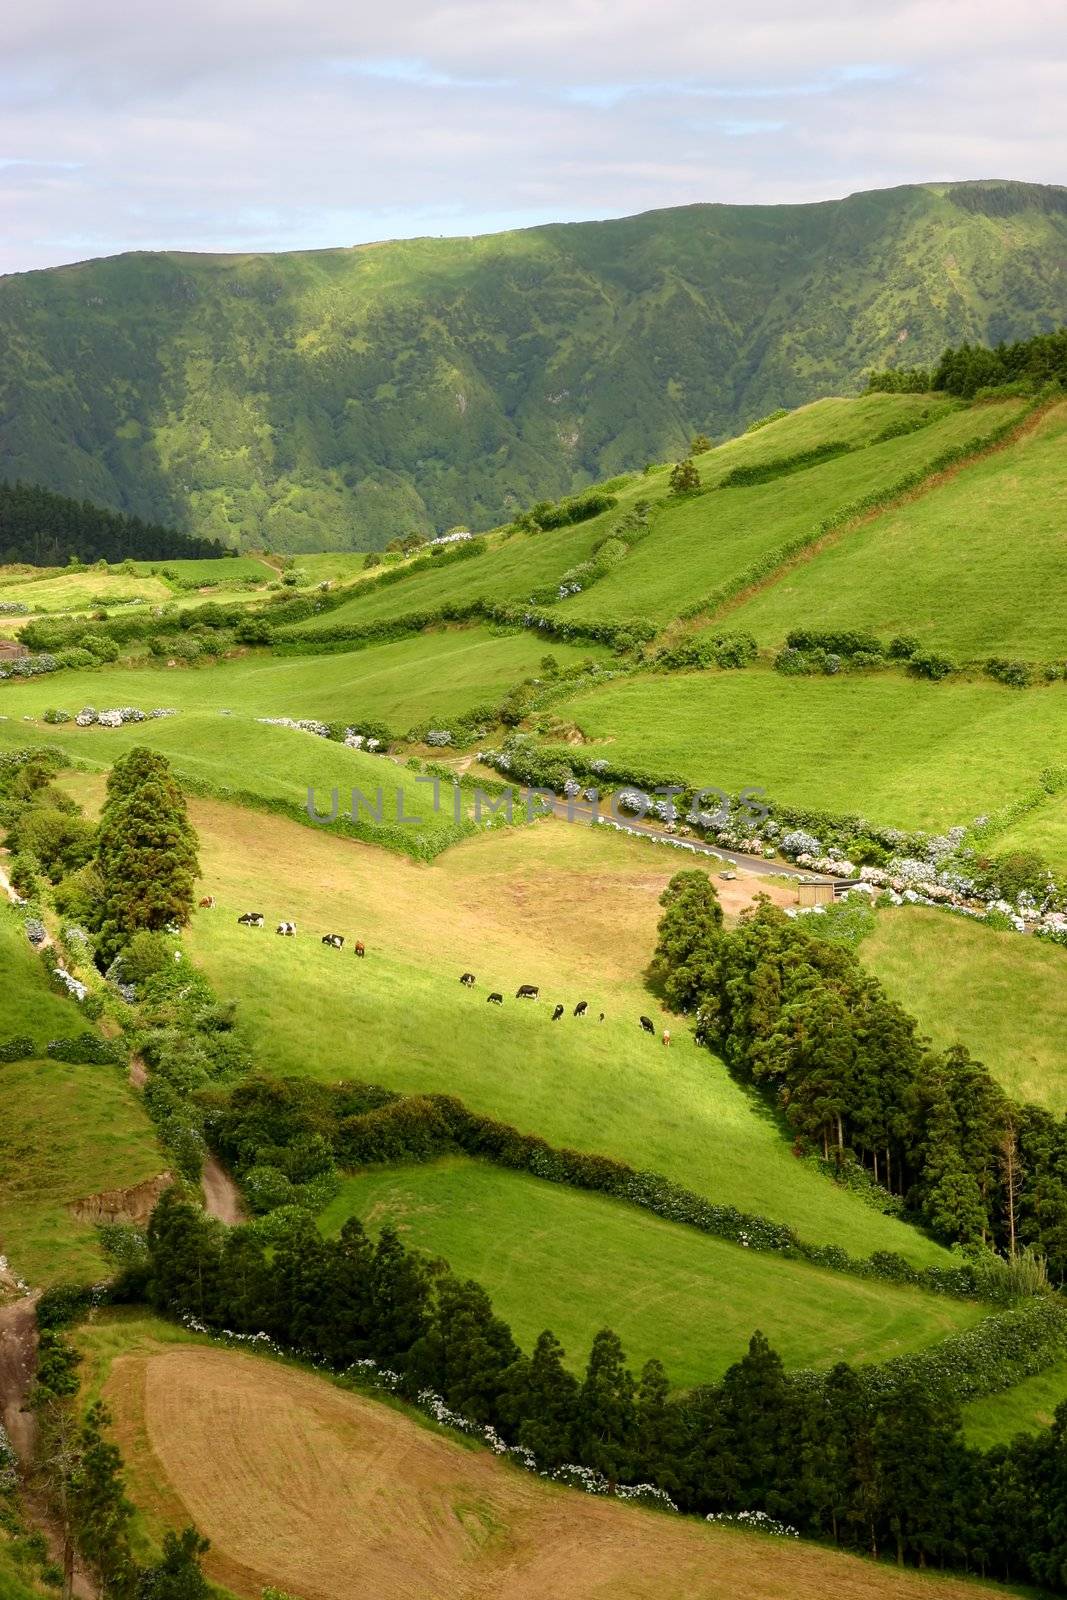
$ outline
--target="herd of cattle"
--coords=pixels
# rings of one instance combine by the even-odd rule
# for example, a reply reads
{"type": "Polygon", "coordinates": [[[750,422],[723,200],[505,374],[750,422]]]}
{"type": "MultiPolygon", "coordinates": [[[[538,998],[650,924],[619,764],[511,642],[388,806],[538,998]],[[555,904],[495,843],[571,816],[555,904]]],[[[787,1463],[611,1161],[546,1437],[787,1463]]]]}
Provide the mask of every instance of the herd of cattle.
{"type": "MultiPolygon", "coordinates": [[[[265,914],[261,912],[244,912],[237,919],[239,925],[258,928],[264,926],[265,914]]],[[[538,986],[523,983],[516,991],[515,999],[537,1001],[540,993],[538,986]]],[[[321,943],[338,950],[344,947],[346,937],[333,933],[322,935],[321,943]]],[[[290,937],[296,934],[296,923],[284,919],[275,927],[278,935],[290,937]]],[[[654,1036],[657,1030],[649,1016],[641,1015],[638,1020],[643,1031],[654,1036]]],[[[589,1012],[588,1001],[582,1000],[575,1005],[572,1015],[576,1018],[584,1018],[589,1012]]],[[[460,983],[467,988],[473,988],[477,981],[474,974],[465,971],[460,978],[460,983]]],[[[487,1004],[503,1005],[503,994],[494,990],[487,995],[487,1004]]],[[[551,1020],[558,1021],[565,1015],[565,1005],[556,1002],[551,1020]]],[[[361,940],[354,943],[354,954],[360,958],[366,957],[365,945],[361,940]]],[[[212,909],[215,905],[214,896],[207,896],[200,901],[201,908],[212,909]]],[[[662,1039],[664,1045],[670,1045],[670,1031],[664,1028],[662,1039]]],[[[602,1011],[598,1014],[598,1022],[603,1024],[606,1014],[602,1011]]]]}
{"type": "MultiPolygon", "coordinates": [[[[515,999],[538,1001],[540,992],[536,985],[524,984],[517,989],[515,999]]],[[[576,1018],[583,1018],[589,1013],[588,1001],[582,1000],[575,1005],[572,1015],[576,1018]]],[[[638,1020],[643,1031],[654,1035],[657,1029],[649,1017],[642,1015],[638,1020]]],[[[459,982],[465,987],[472,988],[476,985],[476,976],[468,971],[461,975],[459,982]]],[[[551,1021],[558,1021],[564,1016],[566,1008],[562,1003],[556,1003],[552,1012],[551,1021]]],[[[494,990],[487,995],[487,1003],[499,1005],[503,1005],[503,994],[494,990]]],[[[670,1040],[669,1029],[663,1032],[663,1043],[669,1046],[670,1040]]],[[[598,1016],[598,1023],[604,1023],[605,1014],[602,1010],[598,1016]]]]}

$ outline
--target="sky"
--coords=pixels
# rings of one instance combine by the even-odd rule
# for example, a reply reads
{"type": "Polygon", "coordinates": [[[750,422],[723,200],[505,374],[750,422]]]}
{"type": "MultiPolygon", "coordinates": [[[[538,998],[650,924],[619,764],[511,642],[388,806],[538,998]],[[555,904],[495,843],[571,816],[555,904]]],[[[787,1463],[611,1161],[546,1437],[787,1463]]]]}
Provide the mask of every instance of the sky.
{"type": "Polygon", "coordinates": [[[0,274],[136,249],[273,250],[342,246],[400,236],[479,233],[545,222],[607,217],[693,202],[806,202],[905,183],[995,177],[1067,184],[1067,7],[1062,0],[807,0],[758,0],[727,6],[690,0],[397,0],[187,0],[36,0],[2,7],[0,38],[0,274]]]}

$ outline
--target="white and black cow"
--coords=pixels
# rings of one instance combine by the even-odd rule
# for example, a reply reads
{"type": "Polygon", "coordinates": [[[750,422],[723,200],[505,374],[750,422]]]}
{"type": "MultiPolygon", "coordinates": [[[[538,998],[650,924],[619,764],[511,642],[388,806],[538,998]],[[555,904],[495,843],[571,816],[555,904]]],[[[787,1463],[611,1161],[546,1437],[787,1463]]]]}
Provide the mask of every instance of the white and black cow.
{"type": "Polygon", "coordinates": [[[503,1003],[503,997],[501,993],[497,992],[492,992],[487,997],[487,1003],[502,1005],[503,1003]]]}
{"type": "Polygon", "coordinates": [[[277,925],[276,934],[284,936],[291,936],[295,935],[296,929],[295,923],[291,921],[282,921],[277,925]]]}
{"type": "Polygon", "coordinates": [[[342,949],[345,941],[343,936],[336,934],[326,934],[321,938],[321,943],[338,950],[342,949]]]}
{"type": "Polygon", "coordinates": [[[581,1000],[576,1006],[573,1014],[575,1018],[583,1017],[587,1014],[588,1008],[588,1002],[581,1000]]]}
{"type": "Polygon", "coordinates": [[[523,984],[516,990],[516,999],[524,999],[537,1000],[539,995],[539,988],[533,985],[523,984]]]}
{"type": "Polygon", "coordinates": [[[463,986],[471,988],[475,985],[476,980],[474,974],[467,972],[461,975],[460,981],[463,986]]]}
{"type": "Polygon", "coordinates": [[[639,1019],[640,1025],[643,1030],[650,1034],[655,1034],[655,1027],[651,1019],[643,1015],[639,1019]]]}
{"type": "Polygon", "coordinates": [[[252,927],[262,927],[264,923],[264,914],[248,912],[239,916],[238,921],[239,925],[244,925],[252,927]]]}

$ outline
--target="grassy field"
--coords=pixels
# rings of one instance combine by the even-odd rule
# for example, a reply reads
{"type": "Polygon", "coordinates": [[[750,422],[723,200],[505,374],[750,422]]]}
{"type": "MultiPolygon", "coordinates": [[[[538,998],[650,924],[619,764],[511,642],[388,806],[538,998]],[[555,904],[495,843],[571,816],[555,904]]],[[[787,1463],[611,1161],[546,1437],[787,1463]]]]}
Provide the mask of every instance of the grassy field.
{"type": "Polygon", "coordinates": [[[440,630],[357,651],[310,656],[273,657],[266,651],[209,664],[169,669],[162,664],[130,668],[116,666],[6,682],[0,685],[0,711],[12,716],[40,716],[46,708],[59,704],[76,713],[85,703],[100,706],[133,705],[147,710],[163,704],[192,712],[238,711],[242,717],[279,716],[337,721],[382,720],[401,733],[426,718],[452,719],[478,705],[497,705],[507,690],[524,677],[539,674],[541,660],[549,650],[562,667],[590,658],[605,660],[608,654],[602,647],[556,644],[528,631],[497,635],[484,628],[440,630]]]}
{"type": "Polygon", "coordinates": [[[82,1281],[104,1274],[104,1260],[91,1225],[70,1215],[69,1204],[105,1191],[137,1185],[161,1172],[163,1163],[142,1104],[118,1067],[66,1064],[43,1057],[48,1038],[70,1036],[86,1026],[74,1002],[58,997],[49,988],[43,966],[30,948],[20,924],[6,907],[0,907],[0,1040],[27,1033],[41,1046],[41,1059],[0,1065],[0,1254],[6,1255],[15,1271],[34,1285],[72,1277],[82,1281]]]}
{"type": "Polygon", "coordinates": [[[1050,1425],[1057,1407],[1067,1400],[1067,1362],[1062,1362],[1008,1390],[969,1403],[963,1409],[964,1426],[969,1442],[976,1447],[984,1449],[1007,1442],[1019,1432],[1032,1432],[1050,1425]]]}
{"type": "Polygon", "coordinates": [[[369,755],[303,731],[204,713],[123,725],[115,729],[33,726],[14,721],[0,722],[0,749],[33,743],[60,748],[91,768],[102,770],[133,745],[146,745],[165,754],[179,776],[264,803],[282,801],[306,811],[309,789],[313,791],[317,811],[325,817],[331,812],[331,791],[337,788],[339,816],[350,817],[354,789],[362,838],[380,839],[390,847],[415,855],[443,847],[445,830],[453,826],[452,796],[442,793],[438,812],[433,809],[434,791],[430,784],[418,784],[412,774],[386,758],[369,755]]]}
{"type": "MultiPolygon", "coordinates": [[[[19,601],[35,612],[57,613],[87,610],[92,607],[116,607],[127,605],[133,599],[159,604],[168,601],[172,595],[171,587],[159,578],[147,574],[135,576],[121,571],[100,571],[56,572],[33,579],[14,571],[9,577],[6,569],[0,567],[0,601],[19,601]]],[[[26,617],[14,619],[21,624],[26,617]]]]}
{"type": "Polygon", "coordinates": [[[1022,692],[986,682],[950,681],[939,684],[896,676],[793,678],[755,667],[742,673],[706,672],[630,678],[586,692],[553,707],[553,718],[575,724],[593,743],[582,753],[672,773],[735,792],[744,785],[760,785],[778,802],[863,814],[879,824],[938,829],[972,820],[1030,787],[1043,767],[1067,760],[1067,696],[1062,683],[1022,692]]]}
{"type": "Polygon", "coordinates": [[[1012,653],[1036,660],[1062,659],[1067,652],[1067,488],[1062,467],[1067,439],[1067,404],[1057,405],[1034,432],[945,482],[936,491],[862,525],[773,584],[732,614],[731,621],[752,631],[763,645],[777,645],[798,621],[817,626],[870,629],[887,638],[905,631],[965,659],[1012,653]]]}
{"type": "Polygon", "coordinates": [[[952,445],[988,434],[1001,420],[1021,409],[1017,400],[962,411],[936,401],[936,419],[918,431],[880,444],[870,442],[893,418],[921,416],[932,407],[929,397],[878,396],[859,402],[823,401],[699,457],[702,482],[713,485],[735,467],[801,451],[826,440],[870,446],[753,489],[734,489],[672,505],[667,499],[667,473],[636,476],[619,491],[617,508],[587,522],[562,530],[512,536],[482,556],[441,570],[420,572],[397,584],[355,596],[344,605],[297,627],[315,632],[479,597],[498,602],[522,599],[587,558],[623,513],[641,498],[653,502],[653,531],[608,577],[559,606],[560,617],[639,617],[666,623],[692,601],[763,553],[815,524],[835,507],[896,478],[952,445]]]}
{"type": "Polygon", "coordinates": [[[1067,1112],[1067,952],[1053,945],[988,928],[941,911],[919,907],[904,907],[880,913],[874,932],[860,945],[859,956],[940,1048],[959,1041],[987,1066],[1014,1097],[1046,1106],[1058,1115],[1067,1112]]]}
{"type": "Polygon", "coordinates": [[[1058,871],[1067,875],[1067,792],[1050,799],[1032,811],[995,838],[990,848],[998,855],[1013,850],[1034,850],[1058,871]]]}
{"type": "Polygon", "coordinates": [[[559,1143],[606,1153],[667,1174],[716,1199],[791,1222],[806,1239],[840,1243],[857,1254],[896,1248],[918,1263],[946,1259],[937,1246],[796,1162],[771,1113],[677,1027],[670,1052],[641,1032],[637,1017],[658,1011],[641,978],[652,947],[660,893],[676,864],[643,842],[552,820],[467,841],[425,866],[275,819],[200,801],[192,809],[201,836],[205,891],[217,895],[217,910],[197,914],[188,937],[192,952],[222,993],[238,999],[262,1061],[273,1072],[363,1078],[404,1090],[448,1091],[481,1110],[559,1143]],[[286,941],[237,926],[236,915],[254,903],[268,915],[295,919],[300,936],[286,941]],[[318,934],[333,930],[367,942],[365,962],[320,946],[318,934]],[[591,1018],[552,1026],[545,1002],[589,1000],[591,1018]],[[542,985],[542,1003],[518,1005],[511,999],[520,981],[542,985]],[[476,973],[478,987],[468,992],[457,980],[464,969],[476,973]],[[485,1004],[491,988],[506,995],[503,1008],[485,1004]]]}
{"type": "Polygon", "coordinates": [[[841,1360],[856,1364],[884,1359],[925,1345],[980,1321],[983,1307],[770,1259],[616,1202],[460,1157],[425,1166],[368,1170],[350,1178],[321,1220],[326,1232],[338,1232],[347,1215],[359,1215],[375,1230],[386,1221],[395,1223],[410,1242],[448,1261],[458,1275],[481,1282],[524,1348],[531,1348],[540,1330],[551,1326],[576,1369],[583,1367],[594,1335],[604,1324],[616,1329],[635,1369],[654,1355],[663,1360],[673,1384],[684,1388],[716,1379],[743,1353],[754,1330],[762,1329],[790,1367],[824,1367],[841,1360]]]}
{"type": "MultiPolygon", "coordinates": [[[[604,579],[560,605],[560,614],[585,618],[642,616],[664,624],[771,551],[818,528],[822,520],[850,502],[885,489],[950,448],[983,440],[1006,418],[1021,412],[1020,402],[1014,401],[951,412],[913,433],[861,448],[765,483],[665,504],[655,519],[652,534],[604,579]]],[[[732,450],[715,451],[704,480],[715,483],[723,468],[736,464],[732,450]]],[[[782,453],[809,447],[806,441],[795,445],[784,432],[779,444],[782,453]]]]}
{"type": "Polygon", "coordinates": [[[471,1600],[490,1593],[498,1600],[582,1600],[609,1595],[618,1600],[815,1600],[831,1592],[842,1600],[967,1600],[986,1592],[974,1584],[909,1573],[833,1553],[813,1545],[720,1529],[565,1490],[503,1464],[485,1451],[432,1429],[391,1406],[338,1388],[316,1375],[264,1358],[206,1346],[153,1319],[104,1314],[77,1333],[88,1367],[114,1415],[114,1436],[124,1455],[128,1489],[144,1527],[158,1542],[163,1530],[193,1520],[212,1543],[205,1564],[209,1578],[243,1600],[258,1600],[265,1585],[277,1585],[311,1600],[366,1593],[382,1600],[471,1600]]]}

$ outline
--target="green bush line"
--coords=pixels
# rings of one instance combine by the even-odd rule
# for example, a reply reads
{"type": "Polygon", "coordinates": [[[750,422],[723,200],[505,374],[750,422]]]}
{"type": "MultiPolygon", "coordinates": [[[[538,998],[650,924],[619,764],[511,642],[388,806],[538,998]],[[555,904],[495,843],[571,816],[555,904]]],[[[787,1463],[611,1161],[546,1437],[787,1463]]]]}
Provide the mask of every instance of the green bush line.
{"type": "Polygon", "coordinates": [[[287,632],[278,642],[286,647],[301,645],[310,647],[306,653],[315,653],[321,647],[357,648],[363,645],[389,642],[446,622],[484,621],[506,627],[528,629],[565,642],[574,640],[627,646],[654,637],[656,630],[651,624],[638,620],[570,620],[521,603],[497,603],[477,599],[467,602],[451,602],[391,619],[380,619],[365,623],[342,624],[326,629],[287,632]]]}
{"type": "Polygon", "coordinates": [[[805,450],[748,464],[742,464],[730,470],[715,486],[720,489],[753,486],[785,476],[841,455],[852,453],[862,447],[843,441],[826,441],[805,450]]]}
{"type": "Polygon", "coordinates": [[[950,468],[979,459],[1009,437],[1044,405],[1040,396],[1021,415],[1005,420],[989,433],[943,451],[939,456],[905,474],[889,487],[873,491],[840,507],[825,517],[811,530],[769,551],[680,613],[682,618],[689,619],[705,613],[713,614],[739,595],[763,582],[826,536],[867,513],[886,511],[899,499],[921,487],[934,477],[950,468]]]}
{"type": "MultiPolygon", "coordinates": [[[[855,1258],[839,1246],[807,1244],[790,1226],[713,1201],[654,1172],[640,1170],[614,1158],[555,1147],[542,1138],[470,1110],[457,1097],[440,1094],[401,1096],[376,1086],[346,1083],[335,1090],[338,1113],[315,1116],[315,1132],[325,1132],[339,1167],[349,1171],[368,1166],[428,1162],[455,1151],[551,1182],[605,1195],[697,1231],[748,1248],[828,1270],[954,1296],[1001,1303],[1011,1295],[1010,1279],[992,1264],[985,1268],[968,1260],[954,1266],[915,1268],[898,1254],[883,1251],[866,1258],[855,1258]],[[371,1107],[350,1115],[342,1114],[341,1102],[371,1107]]],[[[209,1135],[222,1157],[238,1172],[263,1169],[255,1133],[262,1098],[275,1147],[307,1130],[296,1118],[281,1132],[276,1087],[261,1080],[236,1091],[227,1108],[210,1115],[209,1135]]]]}
{"type": "Polygon", "coordinates": [[[973,824],[968,831],[969,838],[978,845],[990,841],[1025,816],[1067,789],[1067,766],[1043,768],[1036,784],[1021,796],[992,813],[980,824],[973,824]]]}

